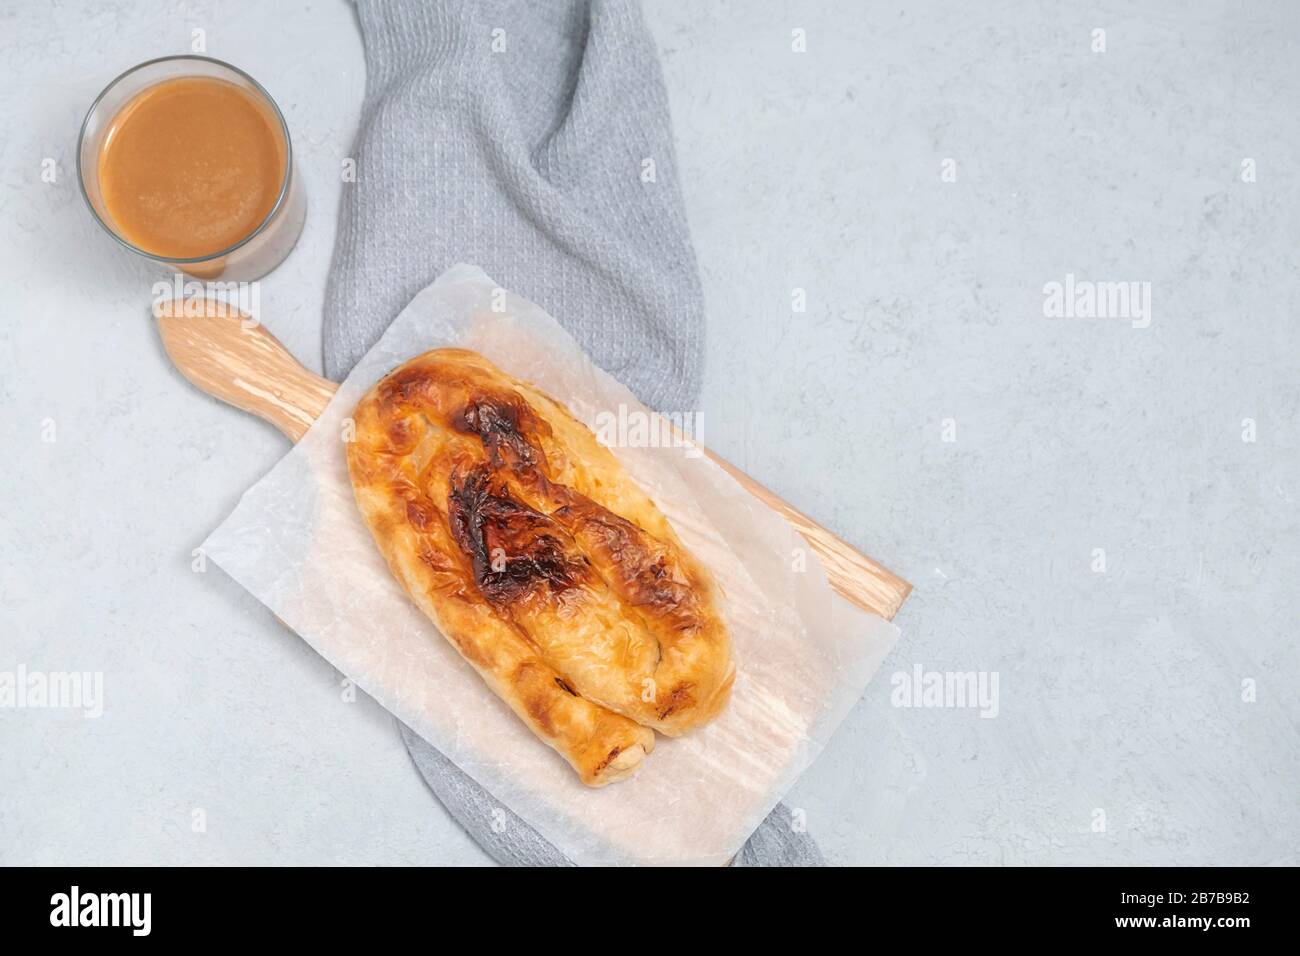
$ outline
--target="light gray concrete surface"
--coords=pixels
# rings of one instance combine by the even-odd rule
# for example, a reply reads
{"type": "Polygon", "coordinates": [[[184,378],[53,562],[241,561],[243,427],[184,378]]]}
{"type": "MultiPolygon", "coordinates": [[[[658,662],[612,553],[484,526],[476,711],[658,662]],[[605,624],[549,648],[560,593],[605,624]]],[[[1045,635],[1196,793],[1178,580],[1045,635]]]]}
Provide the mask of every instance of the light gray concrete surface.
{"type": "MultiPolygon", "coordinates": [[[[708,298],[710,348],[703,410],[706,442],[915,583],[899,647],[830,747],[789,796],[834,863],[1275,863],[1300,861],[1300,752],[1297,748],[1300,408],[1297,253],[1300,248],[1300,7],[1287,1],[1117,4],[766,2],[703,5],[648,1],[674,108],[682,179],[708,298]],[[1044,285],[1070,273],[1082,280],[1150,282],[1151,321],[1044,317],[1044,285]],[[924,671],[997,673],[999,710],[894,707],[894,674],[924,671]]],[[[286,447],[276,432],[196,394],[168,367],[146,318],[151,278],[96,231],[76,191],[73,145],[83,111],[108,78],[140,59],[189,49],[193,28],[206,29],[207,52],[247,68],[276,95],[289,120],[312,205],[300,247],[262,286],[262,318],[293,352],[318,368],[320,307],[345,156],[358,118],[364,75],[355,20],[344,3],[4,3],[0,8],[0,176],[0,669],[103,671],[105,715],[0,707],[0,863],[477,863],[487,861],[424,791],[387,716],[364,697],[345,702],[337,674],[216,569],[195,574],[190,551],[286,447]],[[44,159],[56,160],[57,181],[41,182],[44,159]]]]}

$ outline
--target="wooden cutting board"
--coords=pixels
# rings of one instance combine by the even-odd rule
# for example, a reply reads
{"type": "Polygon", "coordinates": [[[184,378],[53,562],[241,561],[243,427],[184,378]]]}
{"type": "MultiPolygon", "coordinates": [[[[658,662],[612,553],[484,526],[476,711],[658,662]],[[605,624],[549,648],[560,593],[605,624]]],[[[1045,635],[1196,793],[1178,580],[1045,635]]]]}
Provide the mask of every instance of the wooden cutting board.
{"type": "MultiPolygon", "coordinates": [[[[205,300],[200,309],[192,302],[165,305],[155,311],[159,332],[165,349],[179,371],[200,390],[269,422],[296,443],[329,403],[338,386],[304,368],[270,332],[250,318],[215,300],[205,300]]],[[[786,519],[804,537],[821,560],[832,588],[857,606],[891,621],[912,589],[910,584],[871,558],[865,556],[726,461],[706,449],[700,449],[748,491],[786,519]]]]}

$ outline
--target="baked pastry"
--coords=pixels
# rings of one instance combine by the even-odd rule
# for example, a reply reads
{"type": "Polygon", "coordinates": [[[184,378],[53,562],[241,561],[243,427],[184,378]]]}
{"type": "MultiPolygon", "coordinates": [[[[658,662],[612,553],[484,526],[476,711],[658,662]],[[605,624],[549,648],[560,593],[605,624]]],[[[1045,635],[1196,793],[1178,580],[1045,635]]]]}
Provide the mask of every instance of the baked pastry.
{"type": "Polygon", "coordinates": [[[382,379],[360,402],[354,414],[355,437],[348,447],[349,470],[359,508],[389,566],[414,602],[523,721],[571,763],[585,784],[599,787],[629,775],[654,746],[654,731],[676,736],[708,722],[726,705],[734,675],[729,638],[708,572],[687,552],[656,505],[626,474],[614,455],[560,404],[527,383],[509,376],[475,352],[439,348],[407,362],[382,379]]]}

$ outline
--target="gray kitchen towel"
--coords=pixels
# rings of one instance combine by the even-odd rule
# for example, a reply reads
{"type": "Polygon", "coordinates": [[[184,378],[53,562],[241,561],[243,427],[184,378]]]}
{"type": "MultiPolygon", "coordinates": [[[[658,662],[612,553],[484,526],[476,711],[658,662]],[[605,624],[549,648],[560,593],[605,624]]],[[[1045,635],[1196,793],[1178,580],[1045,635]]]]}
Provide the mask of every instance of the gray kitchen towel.
{"type": "MultiPolygon", "coordinates": [[[[455,261],[473,262],[512,290],[540,304],[571,332],[595,362],[660,411],[692,411],[698,398],[703,342],[703,299],[676,178],[667,100],[655,50],[635,0],[431,0],[357,0],[368,74],[361,124],[352,154],[356,179],[346,183],[325,308],[324,353],[326,375],[340,381],[414,295],[455,261]]],[[[403,736],[417,769],[446,808],[494,859],[508,865],[565,865],[568,859],[429,744],[403,726],[403,736]]],[[[746,865],[821,865],[816,844],[792,827],[790,811],[778,805],[736,860],[746,865]]]]}
{"type": "Polygon", "coordinates": [[[356,181],[345,183],[334,263],[327,291],[324,337],[327,376],[342,378],[413,296],[454,262],[470,262],[555,316],[599,365],[660,411],[692,411],[699,392],[703,342],[703,298],[677,183],[667,99],[653,43],[632,0],[522,0],[518,2],[359,0],[357,6],[368,66],[360,131],[353,150],[356,181]]]}

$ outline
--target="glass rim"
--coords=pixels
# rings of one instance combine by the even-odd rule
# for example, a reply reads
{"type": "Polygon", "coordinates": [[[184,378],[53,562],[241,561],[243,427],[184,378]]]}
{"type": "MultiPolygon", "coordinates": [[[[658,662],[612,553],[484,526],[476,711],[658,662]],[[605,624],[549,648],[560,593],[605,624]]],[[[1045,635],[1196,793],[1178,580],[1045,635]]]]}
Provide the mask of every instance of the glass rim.
{"type": "Polygon", "coordinates": [[[154,58],[137,64],[122,72],[108,83],[91,104],[81,125],[77,141],[76,158],[79,189],[86,205],[96,222],[117,242],[130,251],[155,261],[180,265],[201,264],[225,257],[236,251],[258,236],[269,226],[283,206],[289,194],[293,173],[293,148],[288,125],[277,103],[266,88],[245,71],[223,60],[199,54],[179,54],[154,58]],[[150,252],[137,246],[125,238],[102,217],[87,193],[82,158],[87,129],[98,107],[108,93],[129,76],[150,66],[173,61],[196,61],[210,63],[231,71],[250,83],[270,106],[278,123],[286,145],[285,170],[279,193],[273,206],[256,228],[233,244],[216,252],[196,257],[171,257],[150,252]]]}

